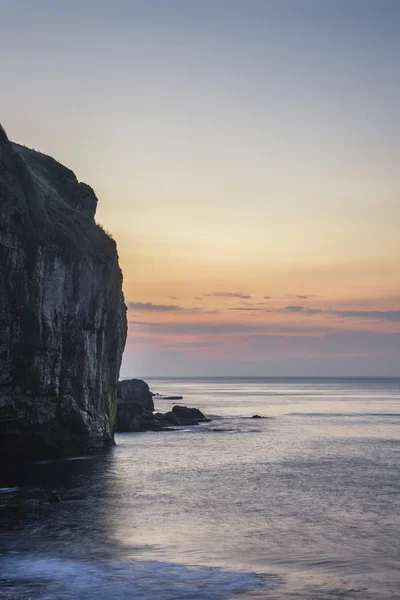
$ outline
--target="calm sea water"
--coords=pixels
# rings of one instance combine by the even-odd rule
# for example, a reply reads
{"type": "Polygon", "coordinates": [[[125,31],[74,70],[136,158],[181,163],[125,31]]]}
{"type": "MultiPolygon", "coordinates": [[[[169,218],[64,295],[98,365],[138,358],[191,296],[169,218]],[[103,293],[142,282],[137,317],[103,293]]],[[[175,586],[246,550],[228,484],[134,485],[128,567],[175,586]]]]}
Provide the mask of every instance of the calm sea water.
{"type": "MultiPolygon", "coordinates": [[[[148,380],[154,392],[183,395],[185,404],[198,407],[214,419],[211,423],[184,430],[117,435],[117,447],[101,456],[0,469],[0,598],[34,600],[124,600],[133,598],[146,600],[233,599],[389,599],[400,598],[400,379],[226,379],[148,380]],[[44,499],[55,488],[64,501],[53,505],[44,499]],[[256,420],[249,418],[256,413],[270,418],[256,420]]],[[[156,408],[167,411],[173,402],[161,401],[156,408]]]]}

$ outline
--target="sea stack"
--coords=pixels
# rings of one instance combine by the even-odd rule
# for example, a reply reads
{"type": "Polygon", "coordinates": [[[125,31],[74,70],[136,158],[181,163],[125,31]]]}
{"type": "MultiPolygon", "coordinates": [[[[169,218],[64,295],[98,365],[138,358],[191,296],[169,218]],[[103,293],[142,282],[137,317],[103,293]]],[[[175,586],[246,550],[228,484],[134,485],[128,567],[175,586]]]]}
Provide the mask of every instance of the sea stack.
{"type": "Polygon", "coordinates": [[[145,381],[138,379],[129,379],[118,382],[117,402],[116,432],[131,432],[140,431],[144,429],[151,428],[154,421],[153,413],[154,407],[153,395],[145,381]]]}
{"type": "Polygon", "coordinates": [[[50,157],[9,141],[4,130],[0,126],[0,461],[76,454],[110,446],[113,442],[116,414],[117,383],[127,330],[126,309],[122,292],[122,278],[115,241],[94,221],[97,199],[90,186],[79,182],[73,172],[50,157]]]}

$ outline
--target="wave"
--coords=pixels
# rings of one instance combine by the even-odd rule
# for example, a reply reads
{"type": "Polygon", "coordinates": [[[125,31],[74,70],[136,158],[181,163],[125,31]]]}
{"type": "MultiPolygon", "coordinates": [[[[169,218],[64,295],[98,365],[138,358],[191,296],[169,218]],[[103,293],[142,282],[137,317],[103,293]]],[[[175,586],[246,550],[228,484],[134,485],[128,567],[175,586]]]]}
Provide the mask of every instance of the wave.
{"type": "Polygon", "coordinates": [[[32,600],[62,600],[95,598],[99,600],[125,600],[138,597],[142,600],[186,600],[190,598],[213,600],[222,600],[233,595],[261,591],[278,587],[279,581],[266,576],[251,572],[244,572],[211,567],[189,567],[179,564],[154,561],[131,561],[95,563],[44,556],[39,557],[30,555],[25,557],[8,557],[0,560],[0,599],[3,592],[14,594],[28,594],[32,600]]]}

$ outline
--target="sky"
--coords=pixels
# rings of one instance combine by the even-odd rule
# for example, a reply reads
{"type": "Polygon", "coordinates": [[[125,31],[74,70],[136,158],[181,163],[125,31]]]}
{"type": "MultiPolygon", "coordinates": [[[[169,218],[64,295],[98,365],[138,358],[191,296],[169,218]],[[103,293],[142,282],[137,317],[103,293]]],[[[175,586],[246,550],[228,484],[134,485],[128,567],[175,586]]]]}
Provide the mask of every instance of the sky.
{"type": "Polygon", "coordinates": [[[129,332],[121,376],[300,376],[400,376],[400,114],[400,1],[391,0],[0,0],[0,119],[11,139],[56,157],[94,188],[99,199],[97,219],[117,240],[128,309],[129,332]]]}

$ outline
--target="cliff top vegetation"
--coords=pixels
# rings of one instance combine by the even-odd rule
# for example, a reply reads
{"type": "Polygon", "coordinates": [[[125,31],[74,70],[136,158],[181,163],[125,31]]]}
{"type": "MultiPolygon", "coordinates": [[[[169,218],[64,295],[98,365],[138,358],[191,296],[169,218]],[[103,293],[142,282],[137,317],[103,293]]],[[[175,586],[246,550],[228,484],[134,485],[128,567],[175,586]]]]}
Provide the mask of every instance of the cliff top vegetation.
{"type": "Polygon", "coordinates": [[[9,141],[4,129],[0,124],[0,195],[0,230],[16,235],[24,240],[31,260],[33,260],[39,247],[44,243],[52,244],[59,249],[65,259],[74,258],[78,255],[88,253],[101,263],[115,258],[115,241],[94,219],[97,203],[97,199],[91,187],[78,181],[73,172],[49,156],[9,141]]]}

